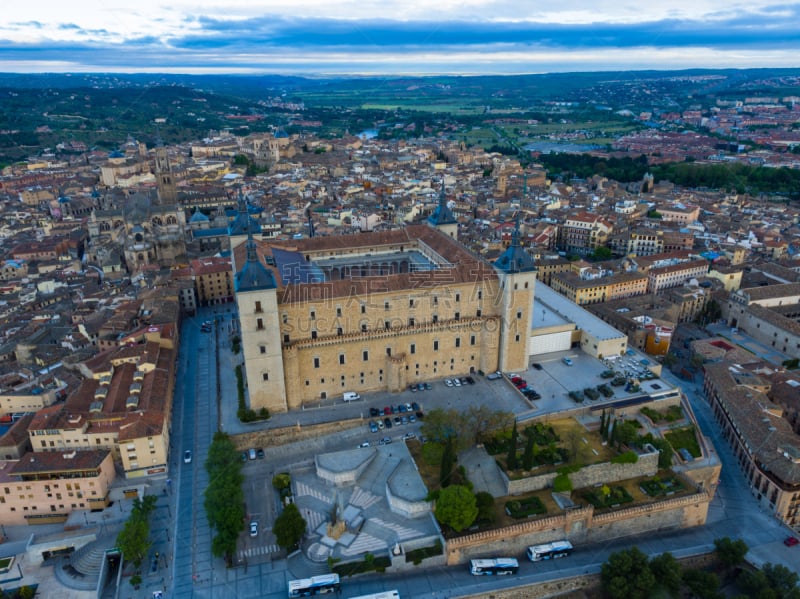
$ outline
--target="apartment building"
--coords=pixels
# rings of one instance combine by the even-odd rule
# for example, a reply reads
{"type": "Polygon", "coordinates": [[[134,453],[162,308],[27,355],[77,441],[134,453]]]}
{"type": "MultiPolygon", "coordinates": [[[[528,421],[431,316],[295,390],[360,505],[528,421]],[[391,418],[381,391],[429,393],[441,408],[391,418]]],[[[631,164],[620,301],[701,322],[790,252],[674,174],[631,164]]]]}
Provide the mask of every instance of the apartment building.
{"type": "Polygon", "coordinates": [[[552,274],[551,281],[551,287],[578,305],[586,305],[641,295],[647,292],[647,279],[645,275],[633,272],[619,273],[597,278],[583,278],[571,272],[552,274]]]}
{"type": "Polygon", "coordinates": [[[708,273],[709,264],[707,260],[703,259],[699,259],[649,269],[647,276],[647,291],[650,293],[658,293],[665,289],[682,285],[688,280],[692,278],[704,277],[708,273]]]}
{"type": "Polygon", "coordinates": [[[103,449],[80,451],[27,453],[17,461],[0,461],[0,521],[7,525],[63,523],[74,510],[103,509],[109,505],[109,489],[116,475],[111,452],[103,449]]]}
{"type": "Polygon", "coordinates": [[[789,423],[782,416],[782,408],[768,399],[764,391],[769,385],[759,377],[731,363],[724,361],[705,365],[704,390],[724,437],[731,446],[753,494],[763,508],[768,510],[788,526],[796,530],[800,527],[800,441],[789,423]]]}

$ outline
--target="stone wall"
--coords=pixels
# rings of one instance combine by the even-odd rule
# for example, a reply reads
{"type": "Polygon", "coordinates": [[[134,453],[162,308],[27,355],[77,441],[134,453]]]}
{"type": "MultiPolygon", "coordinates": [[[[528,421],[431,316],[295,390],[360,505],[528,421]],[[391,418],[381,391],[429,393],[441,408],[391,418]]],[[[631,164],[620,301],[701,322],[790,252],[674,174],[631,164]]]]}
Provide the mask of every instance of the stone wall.
{"type": "Polygon", "coordinates": [[[556,516],[527,521],[504,528],[476,533],[447,540],[446,552],[448,565],[463,564],[470,559],[500,555],[515,555],[523,552],[527,546],[566,538],[576,545],[588,542],[595,543],[617,538],[641,534],[654,530],[676,529],[697,526],[705,524],[710,498],[706,492],[594,515],[593,506],[575,509],[556,516]]]}
{"type": "Polygon", "coordinates": [[[316,438],[361,426],[365,423],[366,419],[354,418],[352,419],[320,424],[286,427],[274,429],[260,430],[230,436],[238,451],[245,451],[250,448],[255,447],[269,448],[316,438]]]}
{"type": "MultiPolygon", "coordinates": [[[[658,452],[652,452],[645,454],[640,454],[638,461],[634,464],[617,464],[606,462],[585,466],[580,471],[568,475],[575,489],[593,486],[599,484],[608,484],[619,481],[644,476],[654,476],[658,470],[658,452]]],[[[510,480],[502,469],[498,467],[506,484],[506,491],[508,495],[518,495],[551,487],[556,476],[556,472],[549,473],[517,480],[510,480]]]]}

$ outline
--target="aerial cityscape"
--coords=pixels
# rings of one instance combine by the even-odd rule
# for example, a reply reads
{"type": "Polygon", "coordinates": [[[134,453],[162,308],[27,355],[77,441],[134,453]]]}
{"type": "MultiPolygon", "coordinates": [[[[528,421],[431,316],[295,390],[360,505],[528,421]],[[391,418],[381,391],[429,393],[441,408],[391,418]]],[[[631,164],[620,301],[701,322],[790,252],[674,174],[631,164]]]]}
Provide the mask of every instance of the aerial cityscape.
{"type": "Polygon", "coordinates": [[[9,7],[0,26],[0,280],[0,587],[5,598],[275,598],[334,594],[355,599],[527,598],[800,597],[800,242],[800,68],[788,68],[797,49],[796,6],[769,3],[691,4],[646,8],[572,2],[546,10],[490,1],[453,4],[313,2],[259,7],[203,0],[193,7],[156,5],[9,7]]]}

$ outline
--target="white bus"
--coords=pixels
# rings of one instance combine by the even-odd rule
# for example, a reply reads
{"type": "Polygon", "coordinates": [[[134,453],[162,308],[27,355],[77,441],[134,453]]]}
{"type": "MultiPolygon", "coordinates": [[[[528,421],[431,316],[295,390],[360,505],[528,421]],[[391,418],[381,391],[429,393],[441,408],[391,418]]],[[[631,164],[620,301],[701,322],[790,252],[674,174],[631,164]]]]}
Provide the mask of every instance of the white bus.
{"type": "Polygon", "coordinates": [[[340,590],[340,579],[338,574],[326,574],[308,578],[288,581],[288,597],[304,597],[322,594],[335,593],[340,590]]]}
{"type": "Polygon", "coordinates": [[[356,597],[352,597],[349,599],[400,599],[399,591],[395,590],[385,591],[365,595],[361,595],[356,597]]]}
{"type": "Polygon", "coordinates": [[[504,558],[484,559],[475,559],[470,561],[470,573],[473,575],[500,575],[515,574],[518,572],[519,566],[517,559],[502,557],[504,558]]]}
{"type": "Polygon", "coordinates": [[[537,561],[561,558],[570,555],[574,548],[572,544],[566,540],[562,540],[528,547],[527,552],[528,558],[532,561],[537,561]]]}

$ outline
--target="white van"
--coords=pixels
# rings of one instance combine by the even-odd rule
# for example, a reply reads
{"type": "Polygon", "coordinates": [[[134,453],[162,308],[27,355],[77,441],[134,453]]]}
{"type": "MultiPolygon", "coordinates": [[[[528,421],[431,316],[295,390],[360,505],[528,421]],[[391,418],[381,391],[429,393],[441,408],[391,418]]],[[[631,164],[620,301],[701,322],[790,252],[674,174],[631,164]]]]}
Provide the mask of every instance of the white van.
{"type": "Polygon", "coordinates": [[[354,392],[345,392],[343,395],[343,400],[346,402],[355,401],[360,399],[360,395],[358,393],[354,392]]]}

